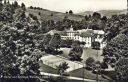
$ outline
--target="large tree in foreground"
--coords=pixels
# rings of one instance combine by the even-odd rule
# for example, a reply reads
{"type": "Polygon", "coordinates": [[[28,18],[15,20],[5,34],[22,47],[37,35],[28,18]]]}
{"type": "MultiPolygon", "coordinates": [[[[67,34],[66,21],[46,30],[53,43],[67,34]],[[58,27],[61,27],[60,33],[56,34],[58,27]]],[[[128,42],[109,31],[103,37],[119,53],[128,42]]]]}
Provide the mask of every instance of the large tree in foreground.
{"type": "Polygon", "coordinates": [[[128,37],[126,35],[122,34],[119,35],[110,41],[104,49],[103,52],[104,57],[104,61],[112,65],[116,65],[114,64],[120,59],[118,58],[125,57],[123,58],[128,58],[128,37]]]}
{"type": "Polygon", "coordinates": [[[128,68],[128,59],[127,61],[128,55],[128,37],[127,36],[123,34],[120,34],[118,35],[110,41],[104,49],[103,52],[104,58],[104,62],[110,65],[114,68],[115,68],[115,70],[117,74],[117,75],[119,78],[118,79],[126,80],[128,76],[127,75],[128,71],[127,66],[128,68]]]}
{"type": "Polygon", "coordinates": [[[39,67],[39,66],[38,62],[41,56],[38,56],[38,54],[35,55],[34,53],[37,51],[35,51],[36,47],[36,44],[33,39],[33,35],[35,34],[25,31],[25,27],[21,28],[23,29],[18,29],[18,28],[15,23],[7,25],[4,25],[2,31],[2,39],[0,47],[0,61],[1,59],[0,63],[1,63],[0,67],[1,67],[0,71],[1,71],[0,73],[3,75],[32,75],[40,74],[39,69],[38,71],[39,67]]]}
{"type": "MultiPolygon", "coordinates": [[[[31,25],[29,21],[28,23],[28,18],[26,16],[20,17],[20,15],[17,19],[13,19],[15,20],[11,23],[10,22],[6,23],[3,24],[0,30],[0,43],[1,41],[0,48],[0,74],[3,75],[40,75],[40,73],[39,68],[40,68],[39,64],[39,60],[42,54],[37,54],[40,52],[42,52],[36,48],[38,48],[36,41],[34,39],[35,33],[32,32],[27,29],[30,28],[31,25]]],[[[22,12],[20,12],[21,14],[22,16],[22,12]]]]}

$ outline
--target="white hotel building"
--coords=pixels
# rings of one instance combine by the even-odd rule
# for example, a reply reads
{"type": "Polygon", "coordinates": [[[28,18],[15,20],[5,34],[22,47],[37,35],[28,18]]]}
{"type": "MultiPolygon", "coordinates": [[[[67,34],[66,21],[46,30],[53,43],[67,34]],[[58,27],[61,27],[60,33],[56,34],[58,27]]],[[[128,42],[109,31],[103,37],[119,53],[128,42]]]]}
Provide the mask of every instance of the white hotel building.
{"type": "Polygon", "coordinates": [[[76,41],[85,42],[84,48],[85,47],[89,47],[87,48],[91,47],[92,42],[96,41],[100,43],[101,45],[100,46],[101,48],[105,47],[106,43],[104,41],[103,43],[104,31],[100,30],[85,29],[81,30],[73,30],[73,28],[70,28],[70,30],[63,31],[59,31],[53,30],[49,32],[48,33],[52,35],[54,35],[54,33],[57,33],[61,35],[61,38],[65,40],[68,39],[76,41]]]}
{"type": "Polygon", "coordinates": [[[78,30],[74,31],[72,27],[70,30],[66,31],[67,36],[66,34],[65,36],[63,35],[62,34],[61,38],[66,40],[67,39],[75,40],[76,41],[85,42],[86,43],[84,47],[91,47],[92,42],[96,41],[99,42],[100,42],[101,46],[101,48],[105,47],[106,44],[105,43],[104,41],[103,43],[104,31],[100,30],[96,30],[88,29],[78,30]]]}

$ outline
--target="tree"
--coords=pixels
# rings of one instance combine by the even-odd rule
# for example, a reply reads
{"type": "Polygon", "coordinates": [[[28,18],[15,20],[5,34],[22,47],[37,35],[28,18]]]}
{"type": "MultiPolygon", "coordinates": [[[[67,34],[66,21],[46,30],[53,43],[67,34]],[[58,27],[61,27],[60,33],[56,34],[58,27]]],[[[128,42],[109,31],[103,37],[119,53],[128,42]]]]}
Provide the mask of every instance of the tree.
{"type": "Polygon", "coordinates": [[[100,43],[98,42],[92,42],[92,45],[91,45],[93,49],[99,50],[100,48],[100,43]]]}
{"type": "Polygon", "coordinates": [[[71,10],[70,9],[69,14],[73,14],[73,11],[71,10]]]}
{"type": "Polygon", "coordinates": [[[26,7],[24,3],[23,4],[22,2],[21,7],[24,11],[26,11],[26,7]]]}
{"type": "Polygon", "coordinates": [[[98,24],[94,24],[93,22],[93,26],[92,24],[91,29],[96,30],[100,30],[100,29],[98,24]]]}
{"type": "Polygon", "coordinates": [[[100,19],[105,22],[107,21],[107,17],[105,16],[104,16],[100,19]]]}
{"type": "Polygon", "coordinates": [[[128,59],[126,58],[120,58],[118,62],[116,64],[115,70],[117,74],[117,78],[118,76],[117,80],[120,80],[122,82],[126,82],[128,79],[128,59]]]}
{"type": "Polygon", "coordinates": [[[115,66],[115,63],[122,57],[127,58],[128,56],[128,37],[127,36],[123,34],[119,34],[119,35],[112,39],[106,46],[103,50],[104,61],[107,63],[108,63],[112,66],[115,66]]]}
{"type": "Polygon", "coordinates": [[[55,33],[53,37],[51,39],[49,43],[49,47],[56,51],[57,51],[58,47],[59,48],[61,40],[61,36],[59,34],[55,33]]]}
{"type": "Polygon", "coordinates": [[[26,19],[25,11],[21,8],[17,8],[19,9],[16,9],[14,14],[13,15],[13,20],[17,21],[26,19]]]}
{"type": "Polygon", "coordinates": [[[68,14],[67,10],[65,13],[68,14]]]}
{"type": "Polygon", "coordinates": [[[53,12],[52,14],[51,12],[51,17],[54,16],[53,12]]]}
{"type": "Polygon", "coordinates": [[[39,15],[41,15],[40,11],[38,14],[39,15]]]}
{"type": "Polygon", "coordinates": [[[19,6],[17,1],[14,1],[13,6],[15,8],[17,8],[19,6]]]}
{"type": "Polygon", "coordinates": [[[18,18],[16,22],[14,18],[14,21],[12,23],[10,22],[4,24],[1,28],[2,28],[1,31],[2,36],[1,37],[2,41],[1,39],[0,50],[0,61],[1,59],[0,64],[1,62],[0,68],[1,66],[0,70],[0,74],[3,75],[13,75],[11,76],[16,75],[40,75],[39,66],[40,68],[39,64],[39,60],[41,56],[39,53],[37,56],[37,52],[41,53],[40,52],[40,50],[36,51],[35,51],[37,46],[38,47],[34,41],[34,39],[33,37],[35,34],[27,30],[26,30],[28,26],[29,28],[30,23],[26,20],[26,21],[21,19],[20,21],[18,18]],[[20,27],[21,26],[23,27],[20,27]]]}
{"type": "Polygon", "coordinates": [[[94,58],[90,57],[86,60],[86,66],[92,68],[93,67],[95,62],[94,58]]]}
{"type": "Polygon", "coordinates": [[[0,17],[1,20],[0,21],[5,21],[8,22],[6,21],[11,22],[13,18],[13,16],[12,18],[13,12],[12,8],[10,4],[11,3],[8,3],[4,6],[3,6],[2,10],[0,14],[1,14],[0,17]]]}
{"type": "Polygon", "coordinates": [[[69,55],[69,59],[75,61],[81,61],[82,59],[81,60],[81,56],[83,52],[82,46],[81,48],[80,46],[76,41],[74,44],[73,42],[72,49],[70,51],[69,55]]]}
{"type": "Polygon", "coordinates": [[[33,6],[30,6],[30,9],[33,9],[33,6]]]}
{"type": "Polygon", "coordinates": [[[40,29],[39,31],[40,26],[40,22],[38,20],[34,20],[30,22],[30,29],[31,27],[30,31],[34,33],[39,34],[40,29]]]}
{"type": "Polygon", "coordinates": [[[85,19],[86,20],[87,20],[88,22],[89,18],[86,14],[85,19]]]}
{"type": "MultiPolygon", "coordinates": [[[[29,17],[30,17],[34,20],[38,20],[37,16],[33,15],[34,14],[29,13],[29,17]]],[[[40,12],[40,14],[41,14],[41,13],[40,12]]]]}
{"type": "Polygon", "coordinates": [[[92,16],[93,18],[100,19],[101,18],[101,14],[96,12],[94,12],[92,16]]]}
{"type": "Polygon", "coordinates": [[[121,29],[120,33],[123,34],[127,35],[128,37],[128,27],[121,29]]]}
{"type": "Polygon", "coordinates": [[[1,11],[3,6],[2,1],[4,0],[0,0],[0,11],[1,11]]]}
{"type": "Polygon", "coordinates": [[[7,2],[6,0],[5,0],[4,1],[5,6],[7,2]]]}
{"type": "Polygon", "coordinates": [[[50,34],[46,34],[48,35],[44,36],[42,44],[43,43],[44,45],[48,45],[52,37],[50,34]]]}
{"type": "Polygon", "coordinates": [[[119,19],[118,15],[113,15],[110,17],[116,21],[120,20],[119,19]]]}
{"type": "Polygon", "coordinates": [[[64,62],[62,63],[58,66],[56,66],[59,74],[63,76],[66,70],[69,68],[68,63],[64,62]]]}
{"type": "Polygon", "coordinates": [[[103,69],[107,69],[108,68],[108,64],[104,62],[100,63],[101,68],[103,69]]]}

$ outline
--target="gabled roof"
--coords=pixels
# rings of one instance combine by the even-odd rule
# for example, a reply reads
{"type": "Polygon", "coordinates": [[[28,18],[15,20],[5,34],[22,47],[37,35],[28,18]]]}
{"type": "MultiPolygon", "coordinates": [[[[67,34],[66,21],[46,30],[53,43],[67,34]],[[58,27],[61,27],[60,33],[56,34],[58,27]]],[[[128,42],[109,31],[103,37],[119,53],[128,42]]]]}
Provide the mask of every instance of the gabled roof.
{"type": "Polygon", "coordinates": [[[94,34],[102,34],[102,35],[106,33],[102,30],[94,30],[94,34]]]}
{"type": "Polygon", "coordinates": [[[93,30],[86,30],[86,31],[81,33],[80,36],[83,37],[92,37],[94,34],[93,30]]]}
{"type": "Polygon", "coordinates": [[[48,34],[53,35],[57,33],[57,34],[62,35],[66,35],[66,33],[67,32],[63,31],[52,30],[47,33],[45,34],[48,34]]]}

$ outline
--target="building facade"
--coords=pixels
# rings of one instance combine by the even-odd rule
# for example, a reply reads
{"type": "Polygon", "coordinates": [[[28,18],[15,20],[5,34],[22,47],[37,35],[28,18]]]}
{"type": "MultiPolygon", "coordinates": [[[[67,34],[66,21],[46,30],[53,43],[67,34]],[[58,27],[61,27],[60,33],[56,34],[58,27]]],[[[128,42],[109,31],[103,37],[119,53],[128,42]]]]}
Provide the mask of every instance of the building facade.
{"type": "Polygon", "coordinates": [[[91,47],[93,41],[94,43],[95,41],[100,43],[100,48],[101,48],[105,47],[106,43],[104,42],[103,41],[104,35],[104,31],[100,30],[85,29],[81,30],[76,30],[76,31],[72,29],[74,28],[70,28],[70,30],[66,31],[66,35],[62,35],[61,38],[65,40],[68,39],[81,42],[85,42],[84,48],[85,47],[89,47],[87,48],[91,47]]]}
{"type": "Polygon", "coordinates": [[[52,30],[47,33],[47,34],[54,35],[56,33],[60,34],[61,38],[61,39],[65,40],[69,39],[67,40],[72,40],[76,41],[83,42],[85,43],[84,47],[90,48],[92,46],[92,42],[99,42],[100,44],[100,48],[104,48],[106,44],[107,43],[103,42],[104,35],[104,31],[100,30],[85,29],[79,30],[73,30],[73,28],[69,28],[71,29],[64,31],[60,31],[52,30]]]}

